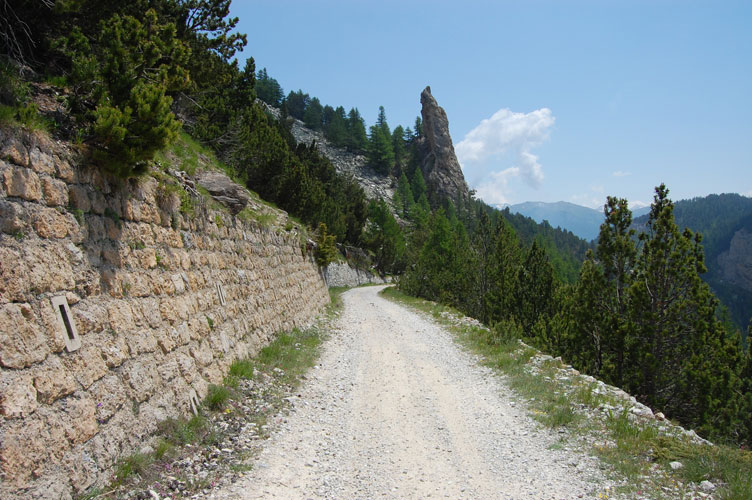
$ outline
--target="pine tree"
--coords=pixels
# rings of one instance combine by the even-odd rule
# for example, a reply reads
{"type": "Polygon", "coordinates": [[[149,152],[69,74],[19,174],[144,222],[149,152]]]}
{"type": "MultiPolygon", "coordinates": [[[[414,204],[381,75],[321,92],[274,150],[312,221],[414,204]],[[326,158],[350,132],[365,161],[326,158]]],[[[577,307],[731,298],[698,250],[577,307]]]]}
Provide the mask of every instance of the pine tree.
{"type": "Polygon", "coordinates": [[[383,199],[377,201],[373,200],[369,206],[369,215],[365,238],[367,246],[374,254],[377,267],[381,273],[392,273],[401,272],[404,266],[405,244],[404,236],[400,228],[383,199]]]}
{"type": "Polygon", "coordinates": [[[323,120],[323,114],[324,110],[318,98],[316,97],[312,97],[306,106],[303,115],[303,120],[306,126],[307,127],[313,130],[319,130],[322,128],[323,120]]]}
{"type": "Polygon", "coordinates": [[[256,92],[259,99],[274,107],[279,107],[284,97],[283,91],[277,80],[268,75],[266,68],[264,68],[258,72],[256,79],[256,92]]]}
{"type": "MultiPolygon", "coordinates": [[[[628,299],[628,290],[632,282],[632,278],[637,252],[633,236],[635,232],[631,227],[632,217],[627,200],[608,197],[604,210],[605,220],[600,229],[596,254],[603,271],[603,281],[594,285],[602,288],[592,305],[599,308],[609,324],[604,326],[603,348],[608,354],[606,377],[615,384],[621,386],[623,379],[625,348],[625,340],[630,328],[627,315],[628,299]]],[[[603,363],[599,361],[598,366],[599,373],[603,363]]]]}
{"type": "Polygon", "coordinates": [[[337,258],[337,250],[335,244],[335,236],[328,233],[326,224],[322,222],[318,227],[315,240],[317,244],[314,257],[319,267],[326,267],[337,258]]]}
{"type": "Polygon", "coordinates": [[[494,248],[488,257],[490,269],[490,289],[484,298],[490,324],[510,319],[515,315],[516,307],[515,298],[518,294],[518,275],[522,262],[522,256],[518,239],[513,228],[507,223],[503,217],[498,217],[494,233],[494,248]]]}
{"type": "Polygon", "coordinates": [[[366,134],[365,123],[357,108],[351,108],[348,114],[347,125],[347,147],[349,151],[360,152],[365,150],[368,144],[368,139],[366,134]]]}
{"type": "Polygon", "coordinates": [[[529,250],[522,265],[517,274],[517,280],[519,284],[516,290],[517,317],[527,335],[531,335],[533,326],[541,318],[547,318],[552,316],[554,312],[554,274],[553,269],[543,249],[534,241],[529,250]]]}
{"type": "Polygon", "coordinates": [[[392,145],[391,135],[384,132],[384,128],[377,124],[370,127],[370,131],[368,145],[368,155],[369,163],[375,171],[384,175],[390,174],[395,161],[392,145]]]}
{"type": "Polygon", "coordinates": [[[131,16],[113,15],[101,28],[93,40],[86,37],[77,27],[64,42],[63,50],[72,63],[71,81],[75,87],[79,109],[87,107],[85,103],[94,103],[93,128],[98,148],[95,155],[103,164],[123,177],[137,175],[145,170],[144,162],[176,137],[180,125],[170,108],[172,101],[167,92],[186,88],[190,79],[185,66],[191,51],[177,36],[175,24],[160,22],[155,11],[151,8],[143,16],[143,22],[131,16]]]}
{"type": "Polygon", "coordinates": [[[420,168],[418,166],[415,170],[411,179],[411,190],[415,199],[416,203],[421,203],[421,197],[425,199],[425,208],[428,208],[427,195],[427,190],[425,181],[420,168]]]}
{"type": "Polygon", "coordinates": [[[394,195],[399,198],[400,202],[399,204],[395,204],[401,218],[410,218],[410,213],[415,202],[413,196],[408,179],[403,170],[398,181],[398,187],[394,195]]]}
{"type": "Polygon", "coordinates": [[[402,126],[397,126],[392,133],[392,147],[395,157],[395,161],[399,164],[401,164],[407,153],[404,136],[405,132],[402,126]]]}
{"type": "Polygon", "coordinates": [[[673,204],[668,197],[668,189],[662,185],[657,188],[645,232],[640,235],[642,249],[635,267],[635,278],[629,290],[629,311],[632,335],[627,340],[629,377],[625,377],[628,388],[651,406],[659,409],[689,425],[700,426],[709,418],[708,410],[713,406],[711,389],[721,389],[713,378],[725,369],[723,361],[715,353],[723,347],[724,333],[715,317],[717,302],[699,276],[705,269],[700,235],[687,230],[681,233],[674,222],[673,204]]]}

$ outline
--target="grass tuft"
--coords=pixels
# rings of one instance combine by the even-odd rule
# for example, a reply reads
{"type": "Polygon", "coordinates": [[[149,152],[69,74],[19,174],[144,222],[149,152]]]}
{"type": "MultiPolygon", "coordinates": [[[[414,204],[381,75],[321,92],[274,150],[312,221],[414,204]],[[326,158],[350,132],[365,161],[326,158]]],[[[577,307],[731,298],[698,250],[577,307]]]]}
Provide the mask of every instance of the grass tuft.
{"type": "Polygon", "coordinates": [[[225,408],[231,396],[231,392],[227,387],[211,384],[208,389],[208,392],[204,400],[204,405],[212,411],[219,411],[225,408]]]}

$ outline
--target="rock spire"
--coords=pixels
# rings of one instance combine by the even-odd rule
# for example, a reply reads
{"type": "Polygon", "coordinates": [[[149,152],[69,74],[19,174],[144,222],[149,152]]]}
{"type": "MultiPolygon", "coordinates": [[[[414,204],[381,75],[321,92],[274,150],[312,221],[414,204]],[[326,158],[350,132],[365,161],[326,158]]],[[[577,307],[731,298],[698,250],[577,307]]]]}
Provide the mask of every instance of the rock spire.
{"type": "Polygon", "coordinates": [[[429,191],[437,195],[441,198],[448,198],[456,204],[459,198],[470,198],[469,190],[454,150],[452,141],[449,131],[448,119],[445,111],[431,94],[431,90],[428,85],[422,92],[421,97],[424,147],[424,153],[421,166],[429,191]]]}

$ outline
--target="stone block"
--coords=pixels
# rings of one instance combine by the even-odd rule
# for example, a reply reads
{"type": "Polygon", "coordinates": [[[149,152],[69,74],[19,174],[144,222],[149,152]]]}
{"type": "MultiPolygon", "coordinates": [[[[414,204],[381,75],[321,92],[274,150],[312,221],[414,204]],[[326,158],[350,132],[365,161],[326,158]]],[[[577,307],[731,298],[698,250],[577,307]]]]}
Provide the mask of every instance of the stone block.
{"type": "Polygon", "coordinates": [[[101,346],[93,345],[88,342],[84,342],[82,348],[75,352],[63,357],[63,363],[71,372],[78,382],[82,385],[84,389],[88,389],[93,383],[107,374],[108,369],[101,355],[101,346]]]}
{"type": "Polygon", "coordinates": [[[69,201],[67,185],[61,181],[48,176],[43,176],[41,179],[42,185],[42,189],[45,201],[48,206],[58,206],[67,207],[69,201]]]}
{"type": "Polygon", "coordinates": [[[95,407],[97,422],[101,425],[108,421],[127,401],[126,393],[126,389],[118,376],[113,374],[103,378],[91,386],[88,392],[90,395],[95,407]]]}
{"type": "Polygon", "coordinates": [[[10,169],[6,169],[3,173],[2,183],[8,196],[21,198],[28,201],[40,201],[42,197],[42,192],[41,183],[38,175],[30,169],[22,167],[15,166],[10,169]]]}
{"type": "Polygon", "coordinates": [[[7,418],[25,418],[32,414],[38,408],[37,393],[30,375],[26,373],[22,373],[15,376],[7,373],[0,382],[0,414],[7,418]]]}
{"type": "Polygon", "coordinates": [[[86,442],[95,435],[98,429],[98,424],[96,418],[96,404],[87,393],[79,392],[60,401],[59,402],[62,413],[61,417],[65,435],[69,442],[74,445],[80,443],[86,442]]]}
{"type": "Polygon", "coordinates": [[[8,368],[24,368],[45,359],[49,351],[47,343],[47,338],[41,329],[30,305],[26,303],[20,304],[13,303],[0,306],[0,366],[8,368]]]}
{"type": "Polygon", "coordinates": [[[184,280],[182,274],[174,274],[171,276],[171,280],[174,286],[175,290],[175,294],[181,294],[185,292],[185,286],[186,282],[184,280]]]}
{"type": "Polygon", "coordinates": [[[63,159],[59,159],[55,163],[55,175],[62,180],[68,184],[72,183],[76,181],[76,172],[71,166],[69,162],[63,159]]]}
{"type": "Polygon", "coordinates": [[[124,334],[111,330],[108,331],[100,334],[101,355],[107,367],[111,369],[116,368],[123,364],[126,360],[130,358],[130,350],[124,334]]]}
{"type": "Polygon", "coordinates": [[[175,300],[169,298],[165,298],[160,301],[159,308],[162,320],[166,321],[172,325],[176,324],[178,320],[179,316],[175,306],[175,300]]]}
{"type": "Polygon", "coordinates": [[[32,147],[29,153],[29,166],[36,172],[40,174],[54,175],[55,171],[54,157],[49,152],[44,152],[38,147],[32,147]]]}
{"type": "Polygon", "coordinates": [[[174,350],[179,345],[180,337],[177,329],[173,328],[163,328],[156,332],[158,346],[164,354],[166,354],[174,350]]]}
{"type": "Polygon", "coordinates": [[[18,302],[23,301],[28,288],[28,282],[26,276],[26,267],[19,251],[15,249],[7,247],[0,247],[0,303],[11,302],[18,302]]]}
{"type": "Polygon", "coordinates": [[[131,356],[134,357],[141,354],[153,352],[157,350],[157,337],[153,331],[149,330],[143,330],[126,335],[126,343],[128,344],[131,356]]]}
{"type": "Polygon", "coordinates": [[[157,370],[164,384],[167,385],[174,380],[180,375],[180,372],[176,358],[167,356],[162,362],[157,365],[157,370]]]}
{"type": "Polygon", "coordinates": [[[158,384],[161,379],[156,369],[156,363],[153,356],[147,355],[136,359],[132,359],[125,363],[121,368],[121,374],[124,382],[129,388],[129,394],[131,398],[140,403],[146,400],[154,394],[158,384]]]}
{"type": "MultiPolygon", "coordinates": [[[[134,315],[138,315],[138,311],[140,308],[140,317],[144,319],[150,328],[155,329],[161,325],[161,315],[159,307],[159,300],[152,297],[148,297],[138,301],[137,305],[132,303],[134,315]]],[[[137,322],[140,326],[144,326],[142,321],[141,323],[137,322]]]]}
{"type": "Polygon", "coordinates": [[[0,145],[0,158],[6,159],[15,165],[24,166],[28,166],[29,160],[28,148],[23,143],[21,138],[14,134],[6,134],[4,129],[2,141],[0,145]]]}
{"type": "Polygon", "coordinates": [[[64,243],[56,241],[44,241],[37,245],[24,246],[23,257],[28,270],[26,276],[30,289],[36,293],[69,291],[75,289],[75,279],[73,270],[68,259],[60,257],[68,254],[64,243]]]}
{"type": "Polygon", "coordinates": [[[69,234],[72,224],[76,224],[75,219],[71,216],[64,215],[54,209],[50,208],[38,207],[33,213],[32,222],[32,226],[37,233],[42,238],[58,238],[56,239],[64,238],[69,234]]]}
{"type": "Polygon", "coordinates": [[[95,483],[99,470],[99,466],[92,456],[82,446],[78,446],[66,453],[62,461],[62,467],[63,471],[60,475],[64,475],[65,480],[69,482],[74,491],[81,492],[95,483]]]}
{"type": "Polygon", "coordinates": [[[92,212],[98,215],[104,215],[106,210],[107,205],[107,201],[104,194],[99,191],[95,190],[89,192],[89,199],[92,212]]]}
{"type": "Polygon", "coordinates": [[[30,217],[28,212],[23,205],[5,200],[0,200],[0,231],[13,235],[22,234],[28,231],[30,217]]]}
{"type": "Polygon", "coordinates": [[[189,384],[193,383],[197,376],[197,367],[195,361],[191,356],[184,352],[179,352],[175,358],[181,375],[185,381],[189,384]]]}
{"type": "Polygon", "coordinates": [[[213,355],[208,341],[204,341],[197,345],[192,345],[189,350],[190,353],[200,366],[206,366],[210,364],[213,360],[213,355]]]}
{"type": "Polygon", "coordinates": [[[110,314],[107,308],[100,301],[88,300],[83,300],[71,308],[80,336],[84,336],[91,333],[100,332],[106,329],[110,326],[110,314]]]}
{"type": "Polygon", "coordinates": [[[50,356],[43,365],[38,367],[33,370],[33,384],[36,390],[38,400],[43,403],[50,404],[64,396],[71,394],[77,390],[78,384],[70,371],[60,360],[58,356],[50,356]]]}
{"type": "Polygon", "coordinates": [[[119,300],[117,301],[110,301],[106,306],[109,323],[109,328],[113,331],[121,333],[129,333],[135,328],[135,319],[133,310],[129,301],[119,300]]]}

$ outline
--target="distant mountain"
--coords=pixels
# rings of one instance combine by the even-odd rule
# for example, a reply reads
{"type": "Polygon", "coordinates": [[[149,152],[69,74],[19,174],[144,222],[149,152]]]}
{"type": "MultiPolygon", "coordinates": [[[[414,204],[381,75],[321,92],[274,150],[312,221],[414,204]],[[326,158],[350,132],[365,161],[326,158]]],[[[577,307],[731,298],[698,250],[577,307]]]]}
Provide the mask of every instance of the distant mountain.
{"type": "MultiPolygon", "coordinates": [[[[728,307],[733,321],[742,329],[746,329],[752,315],[752,199],[738,194],[714,194],[709,196],[677,201],[674,205],[675,220],[680,229],[688,228],[703,235],[703,244],[708,271],[703,276],[722,303],[728,307]]],[[[634,227],[639,230],[644,229],[649,216],[645,215],[634,219],[634,227]]]]}
{"type": "Polygon", "coordinates": [[[561,201],[556,203],[536,202],[526,202],[508,206],[511,213],[517,212],[533,219],[539,223],[546,219],[552,227],[559,227],[570,231],[576,235],[589,241],[597,238],[600,225],[603,221],[603,212],[567,202],[561,201]]]}
{"type": "MultiPolygon", "coordinates": [[[[567,202],[562,201],[553,203],[543,202],[526,202],[508,206],[510,212],[524,215],[533,219],[538,223],[547,220],[552,227],[559,227],[589,241],[597,239],[600,227],[604,219],[603,209],[594,209],[567,202]]],[[[650,206],[633,209],[633,217],[638,217],[649,212],[650,206]]]]}

